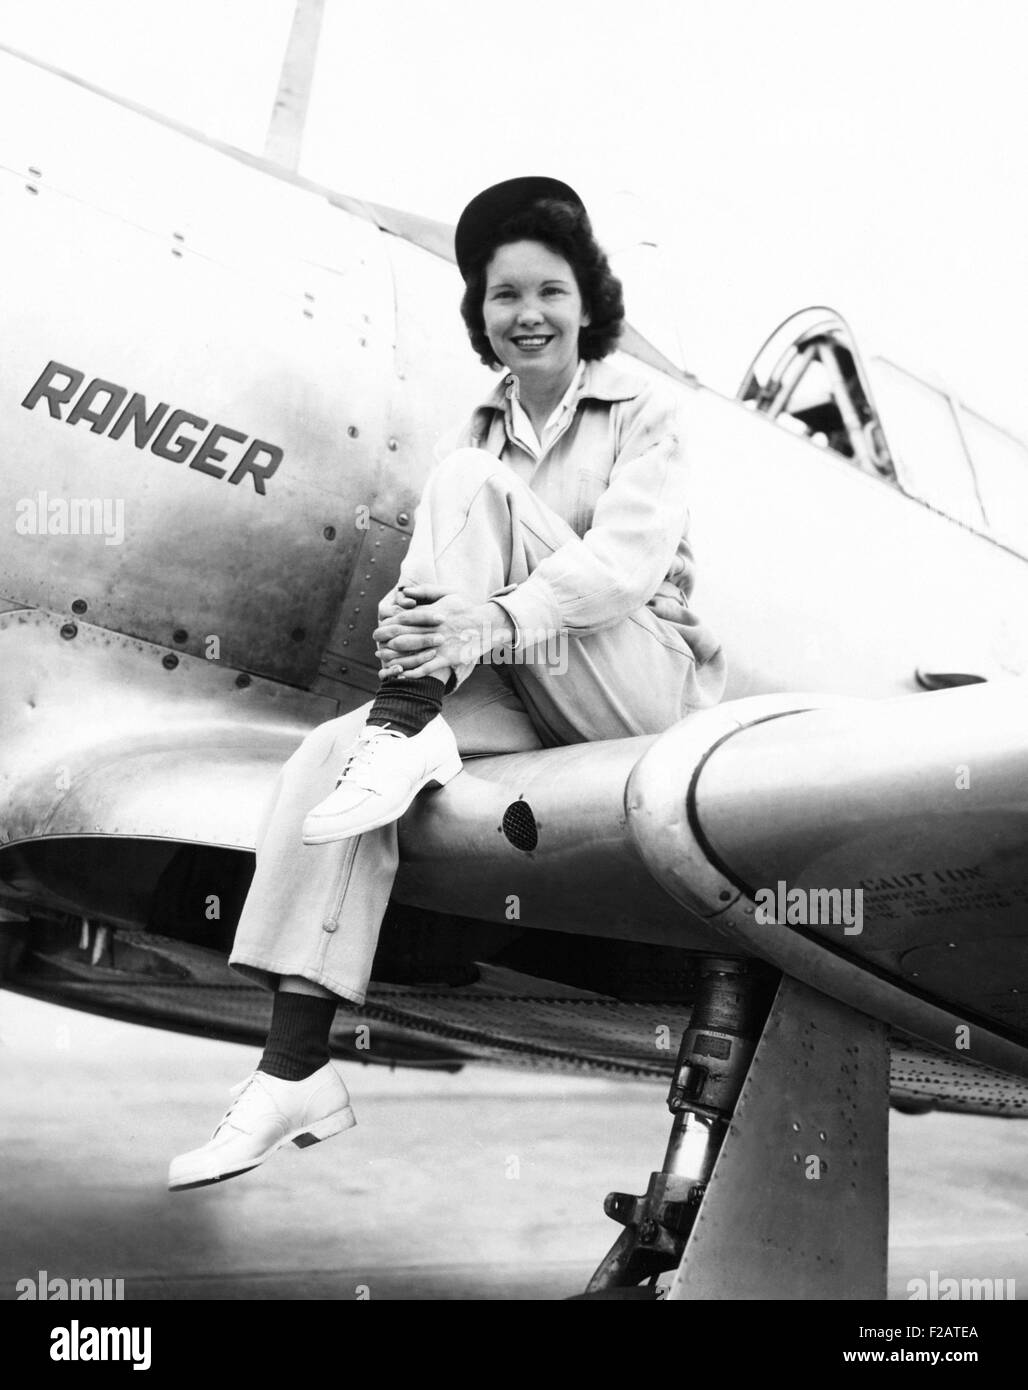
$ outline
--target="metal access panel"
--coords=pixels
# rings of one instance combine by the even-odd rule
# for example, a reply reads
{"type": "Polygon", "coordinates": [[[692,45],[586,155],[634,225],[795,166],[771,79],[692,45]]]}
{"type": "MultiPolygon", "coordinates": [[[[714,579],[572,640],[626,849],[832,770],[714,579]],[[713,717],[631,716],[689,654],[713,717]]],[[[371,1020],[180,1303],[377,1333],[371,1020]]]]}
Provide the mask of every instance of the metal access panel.
{"type": "Polygon", "coordinates": [[[885,1026],[791,980],[784,980],[756,1052],[669,1296],[670,1300],[769,1299],[885,1299],[888,1222],[888,1046],[885,1026]]]}
{"type": "Polygon", "coordinates": [[[378,624],[377,617],[379,602],[394,585],[409,544],[409,533],[378,518],[369,517],[362,538],[350,584],[325,647],[321,668],[322,686],[328,690],[327,682],[339,682],[374,694],[380,684],[379,665],[374,656],[373,632],[378,624]]]}

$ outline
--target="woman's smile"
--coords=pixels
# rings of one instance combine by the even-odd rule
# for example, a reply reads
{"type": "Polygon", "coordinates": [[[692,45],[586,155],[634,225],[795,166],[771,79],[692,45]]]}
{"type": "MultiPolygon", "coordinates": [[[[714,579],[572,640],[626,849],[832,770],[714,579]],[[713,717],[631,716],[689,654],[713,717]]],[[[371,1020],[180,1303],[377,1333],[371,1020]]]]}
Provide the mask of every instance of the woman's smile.
{"type": "Polygon", "coordinates": [[[515,372],[528,392],[546,394],[569,383],[579,360],[578,344],[580,330],[590,322],[572,266],[559,254],[540,242],[525,240],[499,246],[487,268],[483,312],[485,331],[496,356],[504,366],[515,372]]]}
{"type": "Polygon", "coordinates": [[[529,352],[536,352],[546,347],[553,339],[553,335],[536,335],[532,336],[526,335],[513,335],[511,340],[519,350],[529,352]]]}

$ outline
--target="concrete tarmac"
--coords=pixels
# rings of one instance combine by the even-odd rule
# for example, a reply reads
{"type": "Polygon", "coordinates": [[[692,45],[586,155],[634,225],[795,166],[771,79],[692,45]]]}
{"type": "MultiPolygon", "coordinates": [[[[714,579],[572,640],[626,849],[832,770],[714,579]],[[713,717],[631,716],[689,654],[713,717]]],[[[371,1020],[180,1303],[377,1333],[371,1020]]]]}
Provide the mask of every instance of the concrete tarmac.
{"type": "MultiPolygon", "coordinates": [[[[619,1229],[602,1214],[602,1198],[611,1189],[640,1192],[662,1157],[669,1125],[662,1086],[547,1076],[473,1065],[457,1075],[343,1066],[359,1123],[354,1130],[303,1152],[290,1147],[250,1174],[214,1187],[170,1195],[165,1186],[168,1157],[205,1141],[228,1103],[228,1089],[253,1069],[255,1049],[115,1022],[0,991],[0,1299],[13,1299],[22,1278],[122,1278],[127,1299],[332,1299],[491,1300],[560,1299],[580,1290],[619,1229]]],[[[1024,1177],[1028,1130],[1023,1122],[973,1117],[891,1115],[890,1299],[906,1299],[911,1278],[1015,1278],[1017,1294],[1028,1297],[1028,1194],[1024,1177]]]]}

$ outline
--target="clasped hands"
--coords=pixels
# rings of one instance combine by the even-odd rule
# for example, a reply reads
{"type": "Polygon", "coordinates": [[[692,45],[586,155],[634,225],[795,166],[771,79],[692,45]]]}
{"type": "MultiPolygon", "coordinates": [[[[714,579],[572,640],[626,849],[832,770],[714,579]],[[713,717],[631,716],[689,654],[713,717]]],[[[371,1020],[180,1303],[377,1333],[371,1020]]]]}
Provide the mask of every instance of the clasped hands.
{"type": "Polygon", "coordinates": [[[411,679],[444,672],[477,660],[487,652],[509,644],[514,640],[514,630],[503,608],[493,602],[473,603],[459,592],[435,585],[406,583],[399,585],[379,605],[379,625],[373,633],[382,676],[400,676],[411,679]]]}

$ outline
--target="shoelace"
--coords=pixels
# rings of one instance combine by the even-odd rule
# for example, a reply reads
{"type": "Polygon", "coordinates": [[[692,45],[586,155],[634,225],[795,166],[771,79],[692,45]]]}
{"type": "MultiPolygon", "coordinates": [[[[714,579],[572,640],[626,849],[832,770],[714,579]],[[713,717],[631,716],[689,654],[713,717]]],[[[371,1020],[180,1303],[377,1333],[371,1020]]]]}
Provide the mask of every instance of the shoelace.
{"type": "Polygon", "coordinates": [[[336,786],[339,786],[352,770],[365,766],[370,766],[376,745],[384,744],[385,739],[402,740],[405,736],[387,729],[370,737],[362,737],[358,739],[345,764],[342,772],[337,780],[336,786]]]}
{"type": "Polygon", "coordinates": [[[242,1081],[231,1088],[229,1093],[232,1100],[225,1113],[215,1128],[212,1138],[216,1137],[220,1130],[228,1120],[244,1094],[257,1079],[258,1073],[256,1069],[242,1081]]]}

